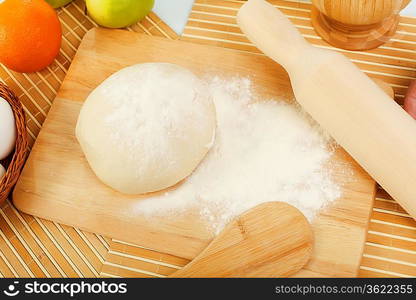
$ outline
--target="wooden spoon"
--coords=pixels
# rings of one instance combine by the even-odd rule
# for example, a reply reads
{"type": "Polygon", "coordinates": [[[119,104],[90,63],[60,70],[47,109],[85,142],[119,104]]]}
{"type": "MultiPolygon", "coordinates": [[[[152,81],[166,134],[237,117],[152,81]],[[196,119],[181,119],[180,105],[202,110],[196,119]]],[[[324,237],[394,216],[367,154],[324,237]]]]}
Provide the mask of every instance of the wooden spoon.
{"type": "Polygon", "coordinates": [[[313,236],[310,225],[302,213],[291,205],[281,202],[267,202],[259,205],[245,212],[229,224],[225,228],[208,246],[205,250],[186,266],[172,275],[172,277],[286,277],[300,270],[310,258],[312,250],[313,236]]]}

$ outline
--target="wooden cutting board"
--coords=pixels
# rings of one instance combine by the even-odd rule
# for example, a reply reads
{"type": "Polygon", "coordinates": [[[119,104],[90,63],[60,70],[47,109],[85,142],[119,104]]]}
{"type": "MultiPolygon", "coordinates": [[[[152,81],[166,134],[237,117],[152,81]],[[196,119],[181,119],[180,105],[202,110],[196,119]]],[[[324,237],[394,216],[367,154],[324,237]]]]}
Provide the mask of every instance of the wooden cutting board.
{"type": "MultiPolygon", "coordinates": [[[[84,38],[40,133],[14,192],[13,201],[17,208],[23,212],[111,237],[163,252],[191,259],[198,255],[212,239],[212,235],[196,212],[190,211],[177,218],[158,218],[146,219],[135,214],[135,205],[141,200],[136,196],[127,196],[114,191],[100,182],[91,171],[74,136],[74,129],[81,105],[91,91],[106,78],[119,69],[136,63],[153,62],[167,62],[179,64],[190,69],[198,75],[242,76],[251,78],[257,94],[266,97],[293,99],[289,78],[282,68],[264,56],[220,48],[164,39],[125,31],[92,29],[84,38]]],[[[346,152],[339,148],[333,157],[331,165],[335,179],[343,188],[343,196],[320,214],[313,223],[315,241],[313,257],[307,266],[296,276],[356,276],[359,266],[375,190],[375,183],[352,159],[346,152]]]]}

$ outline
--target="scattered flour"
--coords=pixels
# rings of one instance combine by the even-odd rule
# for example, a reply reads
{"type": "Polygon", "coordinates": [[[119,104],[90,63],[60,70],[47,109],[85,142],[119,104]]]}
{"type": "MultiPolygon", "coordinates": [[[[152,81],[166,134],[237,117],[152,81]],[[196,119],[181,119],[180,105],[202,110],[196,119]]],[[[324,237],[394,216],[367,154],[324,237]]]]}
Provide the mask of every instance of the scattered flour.
{"type": "Polygon", "coordinates": [[[207,222],[214,233],[218,232],[234,217],[248,209],[264,202],[273,201],[283,201],[293,205],[302,211],[309,220],[324,206],[340,197],[340,187],[332,181],[330,171],[324,166],[332,154],[329,138],[321,129],[296,107],[283,101],[256,101],[251,91],[251,80],[242,78],[224,79],[213,78],[209,84],[217,112],[217,127],[215,143],[203,161],[190,177],[179,187],[162,195],[154,196],[140,201],[137,206],[137,212],[146,216],[177,215],[191,208],[198,209],[201,215],[207,222]]]}

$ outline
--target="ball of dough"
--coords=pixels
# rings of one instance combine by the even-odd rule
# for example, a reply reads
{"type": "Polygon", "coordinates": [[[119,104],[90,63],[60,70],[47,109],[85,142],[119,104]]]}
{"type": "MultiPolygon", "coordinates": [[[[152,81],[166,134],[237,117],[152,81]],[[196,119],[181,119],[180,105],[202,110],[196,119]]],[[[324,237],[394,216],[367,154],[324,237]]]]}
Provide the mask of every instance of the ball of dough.
{"type": "Polygon", "coordinates": [[[173,185],[190,175],[208,152],[214,141],[216,124],[216,116],[215,107],[206,85],[191,72],[177,65],[165,63],[146,63],[125,68],[110,76],[89,95],[80,112],[76,129],[76,136],[90,166],[100,180],[117,191],[128,194],[140,194],[157,191],[173,185]]]}

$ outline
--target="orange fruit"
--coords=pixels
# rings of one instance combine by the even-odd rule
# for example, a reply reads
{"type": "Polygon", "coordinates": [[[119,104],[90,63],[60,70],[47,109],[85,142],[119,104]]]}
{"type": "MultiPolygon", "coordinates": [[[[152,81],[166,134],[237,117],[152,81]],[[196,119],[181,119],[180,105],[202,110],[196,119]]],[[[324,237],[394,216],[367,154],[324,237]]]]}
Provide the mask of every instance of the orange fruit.
{"type": "Polygon", "coordinates": [[[0,2],[0,62],[10,69],[19,72],[34,72],[45,68],[52,62],[59,52],[62,36],[62,31],[60,22],[54,9],[47,3],[43,0],[4,0],[0,2]]]}

